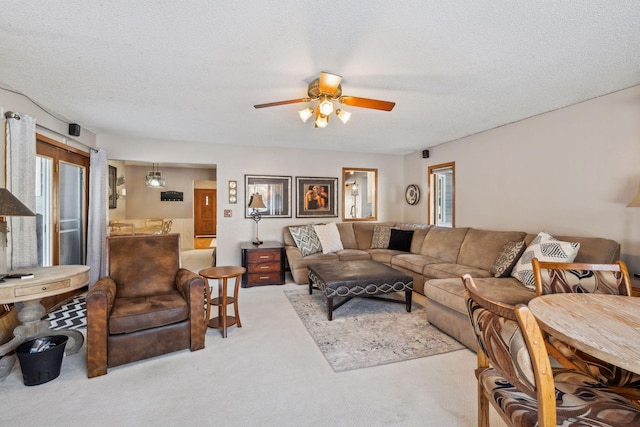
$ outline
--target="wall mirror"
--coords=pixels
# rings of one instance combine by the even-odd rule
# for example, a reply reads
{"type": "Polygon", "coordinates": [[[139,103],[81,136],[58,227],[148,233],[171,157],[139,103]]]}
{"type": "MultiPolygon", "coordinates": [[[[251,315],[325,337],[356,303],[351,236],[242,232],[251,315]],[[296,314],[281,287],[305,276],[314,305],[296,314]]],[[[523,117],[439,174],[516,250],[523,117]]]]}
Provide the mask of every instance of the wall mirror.
{"type": "Polygon", "coordinates": [[[377,169],[367,168],[348,168],[346,167],[342,169],[342,204],[343,208],[342,221],[377,221],[377,169]]]}

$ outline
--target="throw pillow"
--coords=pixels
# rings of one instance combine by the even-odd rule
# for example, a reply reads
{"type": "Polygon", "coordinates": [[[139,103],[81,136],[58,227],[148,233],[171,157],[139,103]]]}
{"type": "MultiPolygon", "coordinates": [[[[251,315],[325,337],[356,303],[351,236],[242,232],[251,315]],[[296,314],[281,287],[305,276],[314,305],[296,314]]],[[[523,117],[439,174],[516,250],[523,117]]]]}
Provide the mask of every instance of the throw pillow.
{"type": "Polygon", "coordinates": [[[580,243],[576,242],[562,242],[542,230],[526,249],[514,267],[511,276],[517,279],[530,289],[535,290],[533,270],[531,260],[535,257],[542,261],[559,262],[570,262],[574,261],[580,247],[580,243]]]}
{"type": "Polygon", "coordinates": [[[374,228],[372,240],[370,248],[375,249],[388,249],[391,233],[391,227],[387,226],[375,225],[374,228]]]}
{"type": "Polygon", "coordinates": [[[508,277],[511,273],[514,266],[520,258],[526,247],[524,241],[517,242],[509,242],[504,245],[500,253],[494,262],[490,269],[491,274],[495,277],[499,278],[504,277],[508,277]]]}
{"type": "Polygon", "coordinates": [[[414,230],[407,230],[391,229],[389,244],[388,248],[391,249],[407,252],[410,252],[411,247],[411,243],[413,236],[414,230]]]}
{"type": "Polygon", "coordinates": [[[320,241],[322,248],[322,252],[325,254],[331,253],[343,250],[344,248],[342,244],[340,234],[338,229],[335,223],[329,223],[325,225],[314,225],[314,229],[320,241]]]}
{"type": "Polygon", "coordinates": [[[310,223],[309,225],[299,226],[293,226],[289,227],[292,236],[298,248],[301,252],[302,256],[305,256],[320,252],[322,251],[322,247],[314,228],[310,223]]]}

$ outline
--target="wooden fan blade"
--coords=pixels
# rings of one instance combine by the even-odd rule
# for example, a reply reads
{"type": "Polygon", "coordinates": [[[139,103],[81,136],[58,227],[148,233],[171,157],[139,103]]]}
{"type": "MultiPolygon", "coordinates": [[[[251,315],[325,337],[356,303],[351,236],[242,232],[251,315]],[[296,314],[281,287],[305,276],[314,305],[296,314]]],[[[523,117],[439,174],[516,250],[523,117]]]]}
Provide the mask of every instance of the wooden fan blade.
{"type": "Polygon", "coordinates": [[[325,72],[321,72],[319,79],[319,92],[327,94],[335,94],[340,84],[342,78],[341,76],[325,72]]]}
{"type": "Polygon", "coordinates": [[[290,104],[304,102],[308,102],[312,100],[309,98],[300,98],[302,99],[297,99],[281,101],[269,103],[261,104],[254,105],[254,108],[258,109],[259,108],[271,107],[276,106],[290,104]]]}
{"type": "Polygon", "coordinates": [[[342,96],[339,98],[339,102],[346,105],[365,108],[381,110],[386,111],[390,111],[395,107],[395,102],[391,102],[379,100],[364,98],[349,96],[342,96]]]}

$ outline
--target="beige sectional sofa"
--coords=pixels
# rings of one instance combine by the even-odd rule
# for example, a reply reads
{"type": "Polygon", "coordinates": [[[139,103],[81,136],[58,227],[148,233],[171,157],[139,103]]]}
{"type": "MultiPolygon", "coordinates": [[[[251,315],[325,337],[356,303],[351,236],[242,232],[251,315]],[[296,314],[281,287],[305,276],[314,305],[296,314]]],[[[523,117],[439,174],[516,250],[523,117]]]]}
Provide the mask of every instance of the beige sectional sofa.
{"type": "MultiPolygon", "coordinates": [[[[464,288],[461,276],[466,273],[471,274],[482,292],[495,299],[509,304],[526,303],[536,295],[513,277],[495,278],[489,271],[506,243],[525,240],[527,246],[537,235],[519,231],[494,231],[471,228],[446,228],[418,224],[370,223],[336,223],[344,250],[329,254],[317,253],[303,257],[287,226],[283,233],[287,259],[294,281],[299,284],[308,284],[307,264],[319,262],[337,262],[350,260],[373,259],[410,274],[414,280],[414,291],[424,295],[426,299],[428,319],[430,323],[458,340],[475,351],[476,341],[467,316],[464,298],[464,288]],[[387,249],[370,249],[375,225],[389,225],[395,228],[414,230],[410,252],[387,249]]],[[[553,236],[560,240],[581,243],[575,262],[610,263],[620,258],[620,245],[616,241],[601,238],[566,236],[553,236]]]]}

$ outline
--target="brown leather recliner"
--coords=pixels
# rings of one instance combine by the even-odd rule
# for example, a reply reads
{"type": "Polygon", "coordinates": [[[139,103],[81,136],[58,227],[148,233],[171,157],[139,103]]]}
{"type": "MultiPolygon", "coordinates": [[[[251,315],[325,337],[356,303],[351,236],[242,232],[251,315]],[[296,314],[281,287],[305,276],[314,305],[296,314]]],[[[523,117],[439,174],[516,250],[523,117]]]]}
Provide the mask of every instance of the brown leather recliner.
{"type": "Polygon", "coordinates": [[[107,374],[108,368],[188,348],[195,351],[203,348],[206,330],[204,300],[204,281],[199,275],[180,267],[180,234],[175,234],[156,235],[108,236],[106,242],[106,254],[107,276],[100,279],[90,288],[86,296],[87,318],[87,369],[89,378],[107,374]]]}

